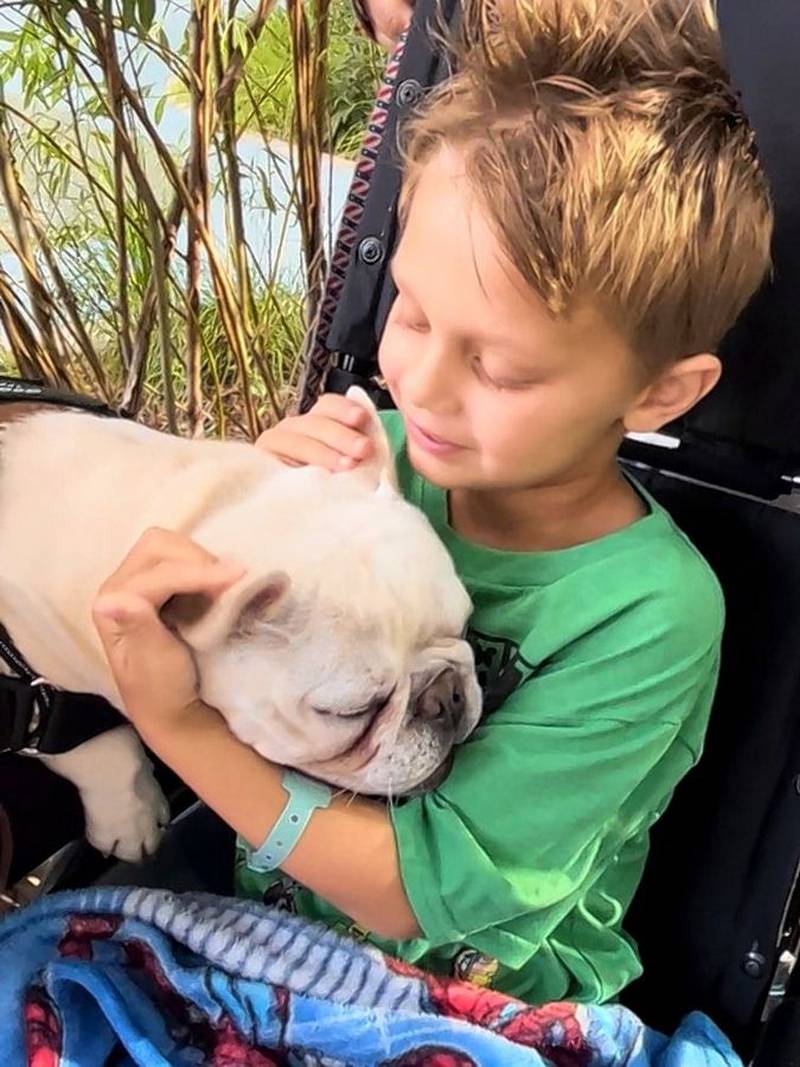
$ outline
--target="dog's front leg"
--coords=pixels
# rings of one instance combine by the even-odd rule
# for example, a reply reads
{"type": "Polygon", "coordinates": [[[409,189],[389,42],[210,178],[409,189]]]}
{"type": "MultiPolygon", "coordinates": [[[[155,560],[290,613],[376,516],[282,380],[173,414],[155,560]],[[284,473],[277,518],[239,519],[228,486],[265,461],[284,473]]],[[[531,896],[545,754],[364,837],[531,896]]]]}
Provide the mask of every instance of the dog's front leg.
{"type": "Polygon", "coordinates": [[[153,775],[152,767],[133,728],[125,725],[106,732],[65,753],[40,757],[52,770],[75,784],[80,793],[85,812],[87,840],[105,855],[113,855],[122,860],[135,862],[154,851],[169,817],[169,809],[165,798],[153,775]]]}

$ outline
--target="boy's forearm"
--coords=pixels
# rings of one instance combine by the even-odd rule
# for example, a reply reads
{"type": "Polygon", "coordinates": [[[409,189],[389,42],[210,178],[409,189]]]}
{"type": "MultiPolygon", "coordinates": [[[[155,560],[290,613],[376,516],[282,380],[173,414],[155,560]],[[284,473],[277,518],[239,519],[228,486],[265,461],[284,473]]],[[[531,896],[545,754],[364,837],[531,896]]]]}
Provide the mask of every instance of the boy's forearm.
{"type": "MultiPolygon", "coordinates": [[[[367,929],[382,937],[404,940],[421,934],[403,888],[394,834],[389,814],[383,806],[360,799],[336,798],[328,809],[317,810],[282,870],[367,929]]],[[[282,771],[233,736],[221,716],[206,705],[199,703],[183,721],[156,724],[143,734],[143,741],[188,784],[214,811],[251,845],[257,848],[268,835],[288,800],[281,784],[282,771]]]]}

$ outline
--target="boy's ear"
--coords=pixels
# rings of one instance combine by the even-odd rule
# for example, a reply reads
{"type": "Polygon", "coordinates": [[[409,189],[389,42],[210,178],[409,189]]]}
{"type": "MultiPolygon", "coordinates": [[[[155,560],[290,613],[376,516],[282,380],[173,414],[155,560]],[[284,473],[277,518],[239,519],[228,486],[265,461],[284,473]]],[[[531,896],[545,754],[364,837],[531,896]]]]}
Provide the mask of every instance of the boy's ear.
{"type": "Polygon", "coordinates": [[[689,411],[717,385],[722,373],[722,366],[718,357],[708,352],[681,359],[667,367],[638,397],[623,419],[625,431],[629,433],[654,433],[689,411]]]}

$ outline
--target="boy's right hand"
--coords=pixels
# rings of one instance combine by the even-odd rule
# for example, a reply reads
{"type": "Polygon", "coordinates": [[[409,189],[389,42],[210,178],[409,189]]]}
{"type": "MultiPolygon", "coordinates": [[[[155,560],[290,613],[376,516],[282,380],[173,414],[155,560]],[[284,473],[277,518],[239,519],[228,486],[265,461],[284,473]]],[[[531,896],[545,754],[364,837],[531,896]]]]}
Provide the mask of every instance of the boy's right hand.
{"type": "Polygon", "coordinates": [[[310,465],[319,466],[334,472],[352,469],[374,454],[374,442],[369,435],[370,413],[358,403],[338,394],[324,394],[307,414],[287,417],[260,435],[255,446],[270,453],[288,465],[297,466],[310,465]]]}

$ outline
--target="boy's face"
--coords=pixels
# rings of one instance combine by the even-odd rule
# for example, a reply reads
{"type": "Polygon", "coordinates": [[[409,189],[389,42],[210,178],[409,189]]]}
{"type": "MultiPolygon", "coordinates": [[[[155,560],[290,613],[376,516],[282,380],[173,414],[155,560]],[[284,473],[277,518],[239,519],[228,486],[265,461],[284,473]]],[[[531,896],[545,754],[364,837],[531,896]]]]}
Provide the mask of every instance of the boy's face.
{"type": "Polygon", "coordinates": [[[579,471],[607,470],[624,432],[623,419],[645,386],[641,366],[621,336],[587,304],[568,318],[554,318],[507,259],[466,180],[458,153],[444,149],[423,168],[411,202],[407,222],[391,268],[399,291],[386,325],[379,355],[381,371],[406,424],[410,460],[429,481],[449,489],[513,489],[562,484],[579,471]]]}

